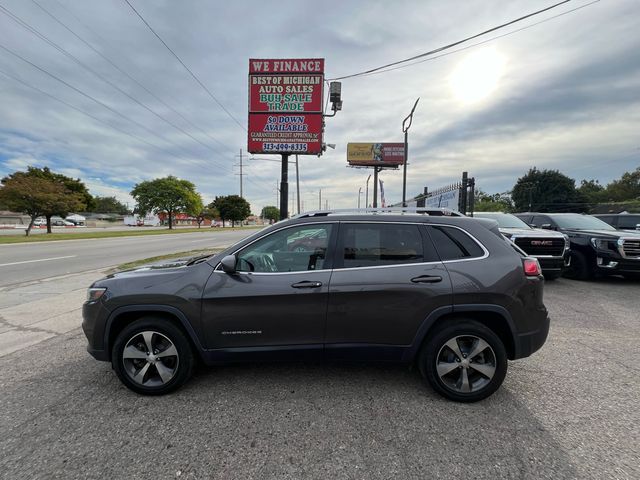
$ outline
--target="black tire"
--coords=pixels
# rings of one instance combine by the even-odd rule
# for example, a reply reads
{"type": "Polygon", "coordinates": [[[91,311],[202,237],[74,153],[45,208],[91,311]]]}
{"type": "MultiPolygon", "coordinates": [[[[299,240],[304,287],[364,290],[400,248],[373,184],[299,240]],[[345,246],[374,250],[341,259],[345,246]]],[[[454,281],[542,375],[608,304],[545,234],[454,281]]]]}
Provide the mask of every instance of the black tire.
{"type": "Polygon", "coordinates": [[[118,335],[112,349],[112,366],[119,378],[126,387],[137,393],[147,395],[161,395],[174,391],[184,384],[191,376],[195,361],[191,346],[183,331],[167,320],[162,318],[145,317],[126,326],[118,335]]]}
{"type": "Polygon", "coordinates": [[[461,319],[448,321],[446,325],[434,332],[426,342],[418,358],[418,366],[423,376],[436,392],[448,399],[460,402],[474,402],[482,400],[493,394],[502,384],[507,372],[507,354],[503,343],[493,331],[476,321],[461,319]],[[452,341],[455,342],[462,357],[446,345],[452,341]],[[451,371],[445,374],[439,373],[438,367],[447,370],[452,367],[451,371]],[[472,357],[469,356],[476,347],[482,349],[472,357]],[[465,375],[469,389],[465,389],[464,379],[465,375]],[[484,341],[487,346],[483,348],[479,341],[484,341]],[[484,374],[475,368],[481,368],[484,374]]]}
{"type": "Polygon", "coordinates": [[[582,281],[591,279],[593,276],[593,272],[589,265],[587,257],[582,253],[578,251],[571,251],[570,255],[571,259],[569,267],[564,271],[564,276],[568,278],[582,281]]]}

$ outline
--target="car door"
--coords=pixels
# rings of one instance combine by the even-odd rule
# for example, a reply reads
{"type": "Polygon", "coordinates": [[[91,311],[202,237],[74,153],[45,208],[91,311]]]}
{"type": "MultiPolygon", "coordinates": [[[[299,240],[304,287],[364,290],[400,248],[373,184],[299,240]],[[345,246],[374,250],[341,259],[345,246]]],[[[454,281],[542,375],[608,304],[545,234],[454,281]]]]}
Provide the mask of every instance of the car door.
{"type": "Polygon", "coordinates": [[[236,253],[237,259],[237,272],[231,274],[223,272],[219,265],[214,271],[204,289],[202,301],[202,319],[208,348],[314,346],[322,348],[326,318],[329,282],[331,275],[331,247],[337,235],[337,223],[326,222],[297,225],[286,227],[259,238],[236,253]]]}
{"type": "Polygon", "coordinates": [[[449,307],[452,302],[452,291],[449,276],[424,230],[424,226],[415,223],[365,222],[341,222],[335,256],[335,266],[331,280],[325,342],[325,356],[335,359],[357,358],[361,355],[370,355],[375,348],[379,359],[397,360],[402,354],[402,346],[411,345],[418,329],[429,313],[440,307],[449,307]]]}

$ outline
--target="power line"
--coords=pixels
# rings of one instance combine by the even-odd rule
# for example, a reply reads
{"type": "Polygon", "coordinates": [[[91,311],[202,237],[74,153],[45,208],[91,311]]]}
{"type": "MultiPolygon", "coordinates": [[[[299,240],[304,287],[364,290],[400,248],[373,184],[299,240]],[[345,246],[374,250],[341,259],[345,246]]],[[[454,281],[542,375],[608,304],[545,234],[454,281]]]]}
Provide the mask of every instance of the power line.
{"type": "Polygon", "coordinates": [[[364,77],[381,74],[414,66],[425,62],[434,60],[461,52],[493,41],[520,32],[574,12],[590,6],[596,3],[600,2],[600,0],[594,0],[588,3],[534,23],[503,34],[492,37],[486,40],[481,41],[455,50],[407,64],[401,65],[367,74],[360,75],[364,77]]]}
{"type": "Polygon", "coordinates": [[[115,84],[100,74],[63,48],[51,40],[45,35],[0,4],[0,11],[9,17],[24,28],[39,38],[53,47],[61,53],[69,58],[100,80],[107,84],[158,118],[206,148],[219,153],[210,146],[202,142],[186,131],[172,122],[168,120],[115,84]]]}
{"type": "Polygon", "coordinates": [[[455,42],[429,51],[421,54],[364,71],[352,74],[334,78],[327,80],[341,80],[360,76],[373,73],[397,65],[409,62],[444,51],[466,42],[524,20],[570,2],[572,0],[564,0],[560,2],[540,10],[528,14],[500,25],[491,28],[487,30],[455,42]]]}
{"type": "Polygon", "coordinates": [[[247,130],[227,109],[199,79],[192,71],[182,60],[167,44],[128,0],[124,0],[125,2],[142,21],[147,27],[165,47],[180,63],[189,73],[194,79],[236,124],[245,131],[247,130]]]}
{"type": "MultiPolygon", "coordinates": [[[[224,148],[230,153],[233,151],[226,145],[200,127],[191,122],[187,118],[156,95],[140,82],[127,72],[120,67],[112,60],[97,49],[71,28],[43,6],[36,0],[32,0],[36,5],[55,21],[63,27],[94,52],[106,61],[117,70],[132,81],[165,107],[178,116],[191,127],[196,129],[209,138],[224,148]]],[[[83,22],[63,5],[56,0],[59,5],[75,18],[77,22],[84,26],[86,29],[91,30],[83,22]]],[[[106,40],[95,32],[92,32],[106,44],[106,40]]]]}

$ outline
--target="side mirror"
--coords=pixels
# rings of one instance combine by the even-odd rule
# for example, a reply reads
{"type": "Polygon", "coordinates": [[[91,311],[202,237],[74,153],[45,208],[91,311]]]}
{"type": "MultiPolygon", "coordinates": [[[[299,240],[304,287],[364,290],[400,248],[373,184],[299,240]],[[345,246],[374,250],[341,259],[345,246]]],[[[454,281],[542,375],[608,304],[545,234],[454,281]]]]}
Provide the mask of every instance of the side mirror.
{"type": "Polygon", "coordinates": [[[640,230],[640,224],[636,224],[636,230],[640,230]]]}
{"type": "Polygon", "coordinates": [[[236,267],[237,259],[235,255],[226,255],[221,261],[222,270],[226,273],[231,274],[236,272],[236,267]]]}
{"type": "Polygon", "coordinates": [[[551,224],[542,224],[540,228],[547,230],[555,230],[555,226],[554,228],[551,224]]]}

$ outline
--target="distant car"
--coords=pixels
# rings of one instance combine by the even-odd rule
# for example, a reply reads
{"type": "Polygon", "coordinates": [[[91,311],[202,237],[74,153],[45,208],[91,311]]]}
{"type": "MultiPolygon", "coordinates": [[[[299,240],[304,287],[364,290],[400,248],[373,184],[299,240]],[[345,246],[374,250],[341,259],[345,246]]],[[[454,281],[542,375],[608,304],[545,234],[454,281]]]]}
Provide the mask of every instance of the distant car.
{"type": "Polygon", "coordinates": [[[640,231],[640,214],[599,214],[594,216],[607,223],[617,229],[622,230],[636,232],[640,231]]]}
{"type": "Polygon", "coordinates": [[[75,226],[75,224],[66,220],[62,219],[53,219],[52,217],[51,224],[53,226],[75,226]]]}
{"type": "Polygon", "coordinates": [[[500,232],[530,256],[537,258],[541,266],[545,279],[552,280],[561,276],[569,261],[569,239],[567,235],[555,231],[533,228],[512,214],[497,212],[474,212],[474,218],[489,218],[497,221],[500,232]]]}
{"type": "Polygon", "coordinates": [[[606,275],[619,274],[631,279],[640,279],[640,233],[635,233],[617,230],[610,225],[593,216],[583,214],[567,213],[524,213],[515,215],[532,226],[561,232],[567,234],[570,240],[570,265],[564,275],[570,278],[582,280],[588,280],[597,275],[606,275]]]}
{"type": "Polygon", "coordinates": [[[46,226],[46,219],[40,218],[36,218],[33,223],[33,227],[35,227],[46,226]]]}

